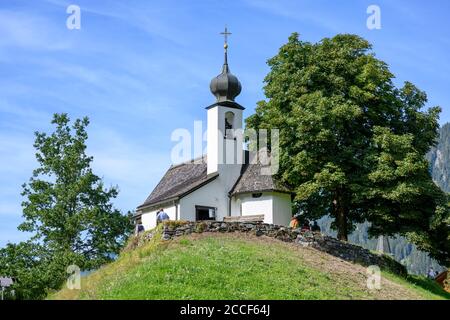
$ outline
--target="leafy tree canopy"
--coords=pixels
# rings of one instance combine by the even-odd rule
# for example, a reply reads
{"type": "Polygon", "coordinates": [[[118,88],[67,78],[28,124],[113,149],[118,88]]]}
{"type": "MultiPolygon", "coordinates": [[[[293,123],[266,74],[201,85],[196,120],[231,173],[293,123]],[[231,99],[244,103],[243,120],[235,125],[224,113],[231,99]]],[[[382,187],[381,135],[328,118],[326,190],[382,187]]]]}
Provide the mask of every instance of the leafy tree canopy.
{"type": "Polygon", "coordinates": [[[316,219],[325,215],[333,216],[339,239],[347,240],[347,236],[357,222],[370,221],[370,235],[409,234],[418,231],[432,232],[431,221],[436,218],[442,226],[444,220],[438,217],[436,208],[446,208],[447,197],[431,180],[425,155],[434,144],[438,131],[439,106],[423,110],[427,101],[426,94],[407,81],[401,89],[393,84],[393,76],[386,63],[376,58],[369,43],[356,35],[343,34],[314,43],[299,40],[298,34],[294,33],[289,38],[289,42],[281,47],[278,54],[267,62],[271,69],[265,80],[265,94],[267,99],[258,103],[255,114],[246,119],[247,127],[258,129],[280,128],[280,167],[278,178],[292,187],[296,193],[296,202],[299,210],[303,210],[309,218],[316,219]]]}

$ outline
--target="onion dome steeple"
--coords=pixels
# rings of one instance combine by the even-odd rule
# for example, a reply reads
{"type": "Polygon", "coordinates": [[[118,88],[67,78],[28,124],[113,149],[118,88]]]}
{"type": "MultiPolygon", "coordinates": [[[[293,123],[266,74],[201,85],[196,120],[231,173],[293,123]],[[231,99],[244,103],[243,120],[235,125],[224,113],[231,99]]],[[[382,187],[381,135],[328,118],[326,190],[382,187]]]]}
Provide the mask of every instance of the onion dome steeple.
{"type": "Polygon", "coordinates": [[[235,97],[239,95],[241,91],[241,85],[237,77],[230,73],[227,58],[227,48],[228,50],[227,36],[230,34],[225,26],[225,31],[221,33],[225,36],[224,53],[224,62],[221,74],[211,80],[210,87],[211,92],[216,98],[218,102],[234,102],[235,97]]]}

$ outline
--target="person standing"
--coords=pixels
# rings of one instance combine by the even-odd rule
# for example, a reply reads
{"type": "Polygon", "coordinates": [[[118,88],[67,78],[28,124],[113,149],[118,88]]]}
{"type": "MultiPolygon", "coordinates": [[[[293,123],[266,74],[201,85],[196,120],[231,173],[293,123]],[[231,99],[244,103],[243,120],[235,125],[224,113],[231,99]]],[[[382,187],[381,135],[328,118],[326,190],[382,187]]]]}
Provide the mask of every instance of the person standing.
{"type": "Polygon", "coordinates": [[[162,222],[170,219],[170,218],[167,213],[165,213],[163,208],[162,208],[158,211],[157,216],[157,224],[161,223],[162,222]]]}
{"type": "Polygon", "coordinates": [[[316,232],[320,232],[321,230],[320,226],[319,226],[317,221],[314,221],[314,222],[311,228],[311,231],[316,232]]]}
{"type": "Polygon", "coordinates": [[[430,267],[429,271],[428,272],[428,278],[431,279],[435,279],[436,275],[436,273],[433,268],[434,267],[430,267]]]}
{"type": "Polygon", "coordinates": [[[141,220],[140,219],[136,221],[134,230],[134,234],[136,235],[140,234],[140,233],[145,231],[145,229],[143,225],[141,220]]]}

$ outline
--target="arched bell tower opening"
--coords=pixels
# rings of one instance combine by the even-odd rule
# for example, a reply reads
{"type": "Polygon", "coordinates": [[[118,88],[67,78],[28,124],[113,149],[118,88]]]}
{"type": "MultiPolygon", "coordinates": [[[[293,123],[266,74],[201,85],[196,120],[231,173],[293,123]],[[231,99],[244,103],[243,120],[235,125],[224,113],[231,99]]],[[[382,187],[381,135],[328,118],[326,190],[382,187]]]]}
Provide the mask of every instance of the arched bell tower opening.
{"type": "Polygon", "coordinates": [[[234,129],[235,131],[235,126],[234,122],[235,120],[235,116],[233,112],[229,111],[228,110],[225,114],[225,118],[224,127],[225,127],[224,138],[229,139],[233,139],[235,138],[234,129]]]}

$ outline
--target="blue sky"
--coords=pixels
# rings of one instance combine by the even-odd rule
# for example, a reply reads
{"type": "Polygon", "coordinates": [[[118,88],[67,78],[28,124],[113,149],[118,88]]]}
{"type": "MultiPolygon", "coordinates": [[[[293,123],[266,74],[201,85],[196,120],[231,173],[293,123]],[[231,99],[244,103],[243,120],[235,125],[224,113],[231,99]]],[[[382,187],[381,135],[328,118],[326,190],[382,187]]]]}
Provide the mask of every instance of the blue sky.
{"type": "Polygon", "coordinates": [[[266,60],[274,55],[292,32],[299,32],[303,40],[314,41],[340,33],[353,33],[363,36],[371,42],[378,57],[388,63],[399,85],[404,81],[411,81],[428,93],[430,105],[440,105],[443,109],[441,124],[450,121],[450,63],[449,59],[450,45],[448,15],[450,4],[447,0],[423,1],[400,0],[392,1],[331,1],[243,0],[239,1],[105,0],[1,0],[0,5],[0,245],[25,239],[27,235],[15,230],[21,220],[21,184],[27,181],[36,165],[33,147],[34,131],[48,131],[52,113],[67,112],[73,119],[87,115],[90,119],[88,151],[94,158],[94,170],[107,184],[118,185],[121,191],[116,206],[125,211],[132,209],[144,200],[170,164],[171,132],[179,127],[193,130],[194,120],[207,121],[204,107],[215,101],[209,91],[209,80],[220,72],[223,56],[221,32],[226,23],[231,31],[229,55],[230,70],[238,76],[244,88],[237,101],[246,107],[245,117],[251,114],[257,101],[263,99],[263,79],[268,71],[266,60]],[[66,29],[67,8],[71,3],[81,7],[81,30],[66,29]],[[366,28],[367,8],[372,3],[381,8],[381,30],[370,30],[366,28]]]}

